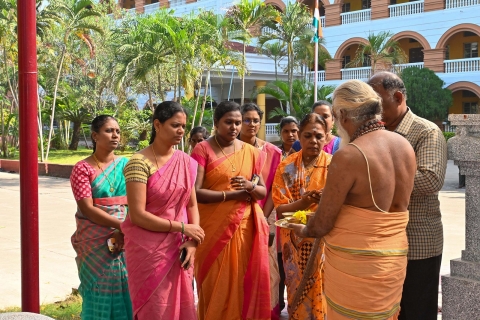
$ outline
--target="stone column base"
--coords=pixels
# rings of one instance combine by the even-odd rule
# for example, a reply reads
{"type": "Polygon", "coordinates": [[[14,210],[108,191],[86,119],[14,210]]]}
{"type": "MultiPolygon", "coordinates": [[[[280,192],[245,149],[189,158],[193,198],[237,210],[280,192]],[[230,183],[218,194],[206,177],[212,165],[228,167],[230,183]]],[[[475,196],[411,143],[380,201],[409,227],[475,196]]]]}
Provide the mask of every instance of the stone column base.
{"type": "Polygon", "coordinates": [[[480,262],[474,262],[464,261],[460,259],[455,259],[450,261],[451,267],[451,274],[446,276],[442,276],[442,320],[465,320],[478,319],[480,314],[480,262]]]}

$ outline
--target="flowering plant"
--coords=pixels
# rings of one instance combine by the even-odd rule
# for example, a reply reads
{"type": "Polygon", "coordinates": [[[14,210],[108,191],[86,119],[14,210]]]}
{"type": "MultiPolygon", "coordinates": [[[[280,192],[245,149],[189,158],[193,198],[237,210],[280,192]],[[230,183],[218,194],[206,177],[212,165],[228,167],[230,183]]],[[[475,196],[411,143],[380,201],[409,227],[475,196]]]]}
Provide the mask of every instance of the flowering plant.
{"type": "Polygon", "coordinates": [[[302,210],[298,210],[300,211],[296,211],[293,215],[293,217],[299,220],[302,224],[306,224],[307,222],[307,213],[309,213],[308,211],[302,210]]]}

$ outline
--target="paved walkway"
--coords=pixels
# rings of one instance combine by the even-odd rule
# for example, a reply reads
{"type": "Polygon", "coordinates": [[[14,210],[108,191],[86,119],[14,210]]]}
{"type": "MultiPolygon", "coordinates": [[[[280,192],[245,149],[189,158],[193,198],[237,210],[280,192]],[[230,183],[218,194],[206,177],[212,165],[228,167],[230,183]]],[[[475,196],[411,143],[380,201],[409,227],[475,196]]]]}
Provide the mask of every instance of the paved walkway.
{"type": "MultiPolygon", "coordinates": [[[[75,253],[70,244],[70,238],[75,229],[75,221],[74,216],[76,205],[71,192],[69,181],[64,179],[45,177],[39,177],[39,201],[40,209],[39,216],[40,250],[40,303],[47,303],[60,300],[70,293],[72,289],[77,287],[79,283],[75,261],[75,253]]],[[[0,172],[0,308],[11,306],[17,306],[21,305],[20,272],[20,215],[19,175],[0,172]]],[[[458,181],[458,168],[449,160],[445,184],[440,196],[443,218],[445,240],[441,274],[449,274],[449,263],[450,259],[458,258],[465,246],[465,217],[464,213],[465,205],[465,189],[457,189],[458,181]]]]}

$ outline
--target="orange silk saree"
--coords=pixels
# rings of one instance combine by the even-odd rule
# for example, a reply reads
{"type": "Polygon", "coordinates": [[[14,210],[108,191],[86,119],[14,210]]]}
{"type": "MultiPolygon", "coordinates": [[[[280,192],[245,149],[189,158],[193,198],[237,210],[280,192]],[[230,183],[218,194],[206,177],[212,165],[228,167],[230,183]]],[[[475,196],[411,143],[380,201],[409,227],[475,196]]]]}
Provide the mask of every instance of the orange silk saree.
{"type": "MultiPolygon", "coordinates": [[[[242,319],[271,319],[268,249],[268,226],[263,216],[263,212],[257,202],[235,201],[228,201],[220,203],[198,204],[200,215],[200,226],[205,230],[205,240],[196,250],[194,273],[197,282],[198,296],[198,316],[200,320],[227,319],[231,320],[242,319]]],[[[260,175],[265,161],[265,154],[245,143],[240,150],[225,157],[217,158],[207,141],[197,144],[191,155],[205,169],[205,175],[202,188],[219,191],[230,191],[230,178],[237,176],[242,176],[250,180],[255,173],[260,175]],[[235,164],[236,171],[232,173],[232,163],[235,164]]]]}
{"type": "MultiPolygon", "coordinates": [[[[322,278],[323,270],[323,244],[315,256],[314,271],[308,275],[308,281],[303,291],[298,305],[292,306],[297,289],[301,281],[314,245],[315,238],[299,238],[290,230],[282,228],[280,234],[281,245],[285,275],[285,283],[287,287],[288,309],[290,319],[304,319],[323,320],[325,315],[325,304],[323,300],[323,282],[322,278]]],[[[272,188],[272,194],[275,207],[299,200],[306,191],[322,189],[326,183],[327,169],[332,156],[322,151],[315,162],[310,166],[305,168],[302,161],[302,150],[289,156],[281,162],[277,170],[272,188]]],[[[307,210],[312,212],[316,211],[318,204],[312,204],[307,210]]]]}

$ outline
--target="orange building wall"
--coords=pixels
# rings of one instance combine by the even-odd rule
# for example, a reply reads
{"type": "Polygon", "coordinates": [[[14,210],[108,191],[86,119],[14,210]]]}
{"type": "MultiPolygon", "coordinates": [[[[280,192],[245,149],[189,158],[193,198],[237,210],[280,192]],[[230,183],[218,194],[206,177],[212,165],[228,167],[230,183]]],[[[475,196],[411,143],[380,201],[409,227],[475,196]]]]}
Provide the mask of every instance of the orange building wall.
{"type": "Polygon", "coordinates": [[[480,37],[478,36],[471,36],[465,37],[463,36],[463,32],[459,32],[450,38],[447,44],[449,47],[449,60],[459,59],[463,59],[464,57],[464,45],[462,44],[467,43],[476,42],[480,44],[480,37]]]}
{"type": "Polygon", "coordinates": [[[360,0],[351,0],[349,1],[343,1],[343,3],[350,3],[350,12],[361,10],[362,10],[362,1],[360,0]]]}
{"type": "Polygon", "coordinates": [[[123,2],[123,6],[122,6],[124,9],[128,9],[135,8],[135,0],[124,0],[123,2]]]}
{"type": "Polygon", "coordinates": [[[422,45],[418,42],[409,42],[409,38],[406,38],[398,40],[398,42],[400,46],[406,55],[407,56],[407,60],[406,63],[408,63],[409,55],[409,50],[413,48],[422,48],[422,45]]]}
{"type": "Polygon", "coordinates": [[[463,103],[466,102],[476,102],[480,105],[480,98],[478,97],[463,97],[462,94],[462,90],[458,91],[457,91],[452,94],[453,100],[453,104],[449,109],[449,114],[462,114],[463,112],[463,103]]]}
{"type": "Polygon", "coordinates": [[[359,45],[357,44],[353,44],[355,45],[351,45],[343,52],[342,56],[342,60],[344,56],[350,56],[350,61],[354,60],[354,58],[358,49],[359,45]]]}

